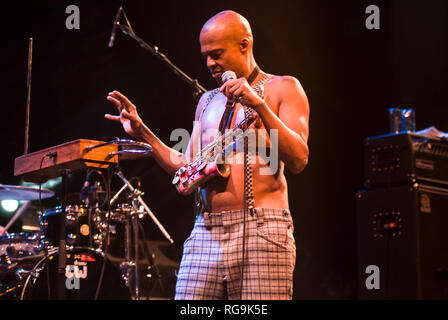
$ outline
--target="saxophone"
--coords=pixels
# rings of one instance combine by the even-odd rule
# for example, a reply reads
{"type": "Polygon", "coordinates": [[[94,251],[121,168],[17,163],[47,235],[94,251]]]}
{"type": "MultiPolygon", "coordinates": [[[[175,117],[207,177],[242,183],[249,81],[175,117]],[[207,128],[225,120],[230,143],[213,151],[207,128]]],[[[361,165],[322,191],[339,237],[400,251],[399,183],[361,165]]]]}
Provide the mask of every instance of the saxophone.
{"type": "Polygon", "coordinates": [[[187,195],[192,193],[215,177],[219,176],[227,179],[230,175],[230,165],[223,162],[222,160],[225,156],[227,152],[233,152],[236,143],[240,141],[248,127],[256,120],[256,116],[249,107],[247,108],[246,117],[234,128],[227,131],[212,143],[201,150],[196,156],[194,161],[183,166],[176,171],[172,183],[180,194],[187,195]]]}

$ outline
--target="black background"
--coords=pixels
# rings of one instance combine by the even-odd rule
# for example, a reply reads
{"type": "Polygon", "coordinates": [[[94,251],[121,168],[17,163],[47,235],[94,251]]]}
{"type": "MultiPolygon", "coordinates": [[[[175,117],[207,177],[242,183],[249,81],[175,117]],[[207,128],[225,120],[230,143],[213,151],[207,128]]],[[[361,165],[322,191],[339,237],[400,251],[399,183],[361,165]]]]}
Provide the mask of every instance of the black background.
{"type": "MultiPolygon", "coordinates": [[[[117,8],[122,4],[137,34],[150,45],[157,45],[175,64],[209,90],[216,86],[208,72],[200,52],[199,31],[206,20],[221,10],[232,9],[244,15],[251,24],[255,41],[254,53],[260,68],[270,73],[295,76],[300,80],[310,100],[310,155],[308,167],[299,175],[288,174],[290,207],[294,217],[297,248],[297,262],[295,272],[295,299],[356,299],[356,227],[355,192],[363,186],[363,138],[388,133],[388,107],[409,107],[416,111],[417,130],[433,125],[443,131],[448,131],[448,111],[444,96],[448,83],[448,45],[448,2],[443,0],[421,1],[310,1],[226,1],[18,1],[1,4],[1,115],[2,121],[0,183],[20,185],[20,177],[14,177],[14,158],[23,154],[25,114],[28,37],[34,38],[29,152],[31,152],[81,138],[109,141],[117,136],[126,138],[119,124],[103,119],[104,113],[114,113],[115,109],[106,99],[107,93],[115,89],[125,93],[139,108],[139,112],[146,123],[167,145],[175,145],[169,139],[171,131],[176,128],[191,130],[194,113],[193,90],[130,38],[120,33],[113,48],[106,47],[117,8]],[[374,3],[380,8],[381,30],[369,30],[365,27],[366,7],[374,3]],[[80,8],[80,30],[67,30],[65,8],[72,3],[80,8]]],[[[123,163],[123,169],[127,177],[138,176],[143,180],[144,199],[177,243],[173,246],[179,251],[193,224],[193,199],[179,196],[170,182],[171,178],[158,167],[153,159],[123,163]]],[[[70,179],[69,191],[78,192],[82,185],[84,173],[76,173],[70,179]]],[[[163,239],[159,231],[150,225],[150,239],[163,239]]],[[[1,213],[0,224],[6,224],[10,216],[1,213]]]]}

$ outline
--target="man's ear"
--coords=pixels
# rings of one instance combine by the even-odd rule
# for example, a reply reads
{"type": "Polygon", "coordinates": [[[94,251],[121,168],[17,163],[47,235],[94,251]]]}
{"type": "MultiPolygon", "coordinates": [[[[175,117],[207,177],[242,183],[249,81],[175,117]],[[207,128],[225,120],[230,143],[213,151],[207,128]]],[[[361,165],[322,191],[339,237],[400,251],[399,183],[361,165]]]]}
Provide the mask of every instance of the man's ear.
{"type": "Polygon", "coordinates": [[[240,43],[240,50],[242,53],[246,53],[249,49],[249,45],[250,43],[248,38],[243,38],[240,43]]]}

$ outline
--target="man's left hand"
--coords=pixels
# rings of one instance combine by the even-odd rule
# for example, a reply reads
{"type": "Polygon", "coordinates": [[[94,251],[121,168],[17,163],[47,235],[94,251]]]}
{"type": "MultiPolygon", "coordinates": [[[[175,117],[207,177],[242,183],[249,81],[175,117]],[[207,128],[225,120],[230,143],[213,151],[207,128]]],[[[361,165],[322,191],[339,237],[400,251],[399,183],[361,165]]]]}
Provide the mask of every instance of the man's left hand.
{"type": "Polygon", "coordinates": [[[227,81],[221,86],[220,91],[222,93],[229,99],[239,102],[255,109],[255,110],[264,103],[264,100],[260,98],[254,90],[249,84],[245,78],[240,78],[236,79],[231,79],[227,81]]]}

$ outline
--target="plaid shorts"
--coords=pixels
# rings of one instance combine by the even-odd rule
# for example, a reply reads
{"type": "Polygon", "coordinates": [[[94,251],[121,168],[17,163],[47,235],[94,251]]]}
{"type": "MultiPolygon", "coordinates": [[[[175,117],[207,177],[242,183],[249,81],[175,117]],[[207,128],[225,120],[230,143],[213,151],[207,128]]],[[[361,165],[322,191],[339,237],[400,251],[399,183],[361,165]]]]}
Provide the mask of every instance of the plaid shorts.
{"type": "Polygon", "coordinates": [[[292,299],[293,289],[293,273],[295,265],[296,252],[295,241],[293,235],[294,230],[292,218],[289,210],[264,208],[256,208],[252,214],[248,214],[246,218],[246,236],[242,291],[241,295],[241,279],[243,243],[243,227],[244,211],[240,210],[198,214],[191,234],[184,243],[183,254],[177,278],[175,300],[188,300],[203,299],[207,300],[218,299],[283,300],[292,299]]]}

